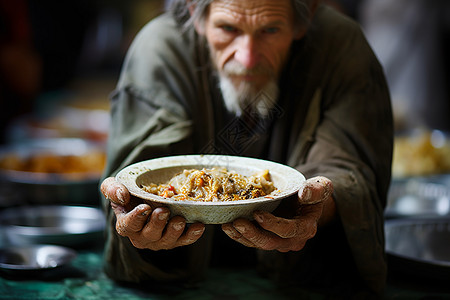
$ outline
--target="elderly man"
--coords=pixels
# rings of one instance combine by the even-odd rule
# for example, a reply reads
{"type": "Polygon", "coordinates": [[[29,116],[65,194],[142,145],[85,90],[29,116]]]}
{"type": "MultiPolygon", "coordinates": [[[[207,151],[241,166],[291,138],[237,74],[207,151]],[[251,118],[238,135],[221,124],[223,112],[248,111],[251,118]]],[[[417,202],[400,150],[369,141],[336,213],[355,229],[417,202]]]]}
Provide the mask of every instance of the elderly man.
{"type": "Polygon", "coordinates": [[[164,14],[144,27],[130,47],[116,91],[112,94],[112,124],[108,149],[108,164],[105,175],[110,176],[131,163],[156,157],[179,154],[214,153],[256,157],[276,161],[295,167],[308,178],[297,197],[286,199],[279,209],[272,213],[256,211],[253,222],[242,219],[220,226],[186,223],[181,216],[171,216],[166,207],[154,208],[139,202],[111,177],[105,179],[101,187],[106,198],[105,205],[109,226],[105,252],[107,274],[116,280],[136,282],[153,281],[198,280],[209,264],[256,264],[263,274],[300,285],[325,288],[332,293],[339,291],[346,294],[364,290],[375,294],[383,291],[386,274],[384,255],[383,214],[389,182],[392,145],[392,120],[389,96],[382,70],[359,28],[354,22],[314,0],[174,0],[170,13],[164,14]]]}

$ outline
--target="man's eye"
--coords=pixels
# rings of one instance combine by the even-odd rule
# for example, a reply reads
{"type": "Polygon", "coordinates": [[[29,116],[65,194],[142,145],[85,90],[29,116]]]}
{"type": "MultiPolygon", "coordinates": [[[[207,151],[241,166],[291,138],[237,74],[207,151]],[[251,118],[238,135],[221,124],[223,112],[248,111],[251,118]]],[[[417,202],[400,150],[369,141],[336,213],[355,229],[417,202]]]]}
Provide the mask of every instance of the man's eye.
{"type": "Polygon", "coordinates": [[[265,33],[272,34],[277,33],[279,30],[279,28],[275,27],[268,27],[270,28],[265,28],[263,32],[265,33]]]}
{"type": "Polygon", "coordinates": [[[236,30],[236,28],[232,26],[228,25],[224,25],[220,27],[223,28],[221,29],[227,32],[235,32],[236,30]]]}

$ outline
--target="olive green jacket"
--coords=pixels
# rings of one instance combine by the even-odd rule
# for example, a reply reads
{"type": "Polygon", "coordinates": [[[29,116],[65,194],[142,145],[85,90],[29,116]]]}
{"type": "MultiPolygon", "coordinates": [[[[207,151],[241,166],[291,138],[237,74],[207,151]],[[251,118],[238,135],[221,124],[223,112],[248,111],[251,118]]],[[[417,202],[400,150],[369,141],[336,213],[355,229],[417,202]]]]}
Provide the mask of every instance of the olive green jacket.
{"type": "MultiPolygon", "coordinates": [[[[210,67],[206,42],[192,30],[182,31],[170,15],[165,14],[148,23],[136,37],[128,52],[117,87],[111,98],[112,122],[108,146],[108,161],[105,176],[115,175],[118,170],[134,162],[167,155],[197,153],[215,153],[258,157],[283,163],[295,167],[308,177],[322,175],[332,179],[339,218],[335,225],[324,228],[300,252],[280,253],[273,251],[258,252],[259,267],[281,278],[285,277],[303,284],[334,285],[338,282],[353,286],[365,286],[378,293],[383,290],[387,271],[384,253],[383,215],[390,178],[392,147],[392,119],[389,94],[382,69],[357,24],[327,7],[320,7],[306,36],[293,44],[290,57],[280,81],[281,93],[275,107],[266,119],[258,121],[256,126],[249,126],[243,119],[231,116],[224,107],[217,86],[217,79],[210,67]]],[[[107,274],[116,280],[137,282],[146,281],[164,281],[200,278],[213,254],[218,252],[212,241],[213,231],[210,227],[196,244],[167,251],[138,250],[125,238],[118,236],[115,230],[115,217],[107,201],[103,201],[109,224],[105,253],[107,274]]]]}

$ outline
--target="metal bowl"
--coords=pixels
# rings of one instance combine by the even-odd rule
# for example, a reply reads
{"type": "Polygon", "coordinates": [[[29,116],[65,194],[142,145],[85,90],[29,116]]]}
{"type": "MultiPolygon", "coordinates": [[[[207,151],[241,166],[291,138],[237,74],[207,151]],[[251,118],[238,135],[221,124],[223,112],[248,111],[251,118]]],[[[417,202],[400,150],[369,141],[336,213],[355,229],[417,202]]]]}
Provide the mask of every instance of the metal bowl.
{"type": "Polygon", "coordinates": [[[72,138],[56,138],[54,139],[44,139],[28,140],[4,146],[0,150],[0,179],[4,188],[6,186],[15,190],[15,195],[19,196],[23,204],[78,204],[82,205],[89,204],[99,204],[99,196],[98,187],[104,163],[104,151],[103,146],[82,139],[72,138]],[[70,171],[70,167],[62,157],[73,157],[72,165],[83,159],[89,159],[89,164],[96,167],[91,167],[93,171],[80,172],[70,171]],[[21,162],[29,161],[33,158],[33,165],[41,165],[42,172],[21,169],[21,162]],[[57,170],[64,169],[68,172],[50,172],[46,164],[58,164],[57,170]],[[50,157],[55,159],[44,159],[50,157]],[[19,167],[14,169],[15,165],[19,167]]]}
{"type": "Polygon", "coordinates": [[[46,270],[51,269],[70,263],[77,255],[75,251],[66,247],[51,245],[31,245],[33,246],[21,247],[0,248],[0,269],[8,271],[25,271],[46,270]]]}
{"type": "Polygon", "coordinates": [[[450,176],[445,174],[443,175],[416,177],[412,177],[401,179],[394,179],[391,183],[390,189],[388,195],[388,203],[385,212],[386,218],[405,217],[435,217],[450,216],[450,176]]]}
{"type": "Polygon", "coordinates": [[[105,219],[101,210],[93,207],[49,205],[51,206],[28,206],[4,209],[0,213],[0,230],[3,239],[1,243],[7,246],[18,246],[36,244],[51,244],[67,246],[79,246],[94,242],[102,238],[103,232],[105,225],[105,219]]]}
{"type": "Polygon", "coordinates": [[[386,252],[391,259],[391,264],[392,269],[408,273],[448,280],[450,279],[450,218],[402,218],[398,219],[386,220],[385,224],[386,252]]]}
{"type": "Polygon", "coordinates": [[[238,218],[252,219],[252,211],[259,210],[272,211],[278,206],[282,199],[297,193],[306,178],[298,171],[285,165],[269,161],[252,158],[217,155],[181,155],[154,159],[137,163],[124,168],[117,174],[116,179],[127,187],[131,194],[143,199],[151,204],[166,205],[170,210],[172,215],[182,215],[188,223],[199,222],[206,224],[220,224],[230,222],[238,218]],[[220,202],[185,201],[176,201],[146,192],[139,187],[153,183],[158,184],[167,182],[170,178],[186,169],[198,169],[224,166],[229,171],[234,171],[245,176],[250,176],[264,170],[269,170],[272,181],[277,190],[266,196],[248,200],[243,200],[220,202]]]}

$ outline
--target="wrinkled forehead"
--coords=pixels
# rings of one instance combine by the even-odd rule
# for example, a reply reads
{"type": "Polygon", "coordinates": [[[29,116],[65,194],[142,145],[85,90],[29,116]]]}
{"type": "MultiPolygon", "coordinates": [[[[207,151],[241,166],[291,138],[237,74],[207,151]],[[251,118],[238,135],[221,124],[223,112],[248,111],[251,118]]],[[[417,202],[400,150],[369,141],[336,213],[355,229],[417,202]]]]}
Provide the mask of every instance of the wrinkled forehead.
{"type": "Polygon", "coordinates": [[[285,19],[293,19],[293,8],[290,0],[244,0],[246,1],[238,0],[214,0],[209,6],[208,11],[208,15],[221,15],[225,17],[231,18],[238,22],[245,22],[255,18],[262,19],[272,19],[276,18],[285,19]]]}

